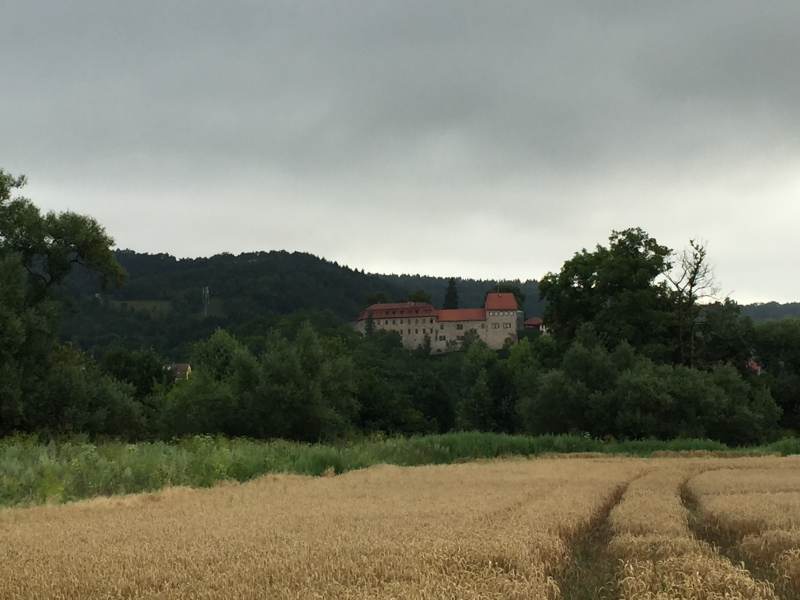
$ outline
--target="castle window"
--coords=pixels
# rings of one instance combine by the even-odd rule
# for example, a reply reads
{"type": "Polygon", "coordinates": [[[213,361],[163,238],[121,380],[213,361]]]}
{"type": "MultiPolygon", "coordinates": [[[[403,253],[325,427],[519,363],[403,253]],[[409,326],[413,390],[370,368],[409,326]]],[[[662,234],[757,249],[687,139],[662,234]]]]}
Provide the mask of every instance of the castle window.
{"type": "Polygon", "coordinates": [[[456,327],[459,330],[463,330],[464,326],[462,325],[464,324],[458,323],[456,327]]]}
{"type": "Polygon", "coordinates": [[[417,328],[415,331],[415,334],[419,334],[419,330],[417,328]]]}
{"type": "Polygon", "coordinates": [[[444,328],[444,324],[440,324],[440,329],[443,330],[444,328]]]}
{"type": "Polygon", "coordinates": [[[446,341],[446,336],[442,335],[439,336],[439,341],[446,341]]]}
{"type": "Polygon", "coordinates": [[[485,329],[486,325],[485,323],[481,323],[481,329],[485,329]]]}
{"type": "Polygon", "coordinates": [[[511,328],[511,323],[504,323],[504,328],[508,329],[511,328]]]}
{"type": "Polygon", "coordinates": [[[500,324],[498,323],[493,323],[492,326],[493,329],[498,329],[500,324]]]}

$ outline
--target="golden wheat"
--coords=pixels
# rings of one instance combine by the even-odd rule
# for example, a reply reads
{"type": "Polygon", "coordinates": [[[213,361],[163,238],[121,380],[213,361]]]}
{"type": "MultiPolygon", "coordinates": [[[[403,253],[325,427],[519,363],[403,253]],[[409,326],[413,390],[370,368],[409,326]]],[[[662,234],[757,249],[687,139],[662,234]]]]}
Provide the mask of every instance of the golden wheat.
{"type": "Polygon", "coordinates": [[[637,461],[615,460],[519,461],[408,469],[381,467],[330,478],[267,477],[248,484],[201,490],[175,489],[155,494],[81,502],[66,506],[0,511],[0,598],[32,598],[554,598],[560,597],[556,579],[569,560],[569,539],[593,521],[618,488],[641,468],[637,461]]]}
{"type": "MultiPolygon", "coordinates": [[[[736,500],[721,504],[722,498],[772,483],[778,496],[794,493],[786,484],[798,464],[796,459],[667,458],[649,459],[584,457],[552,458],[409,468],[381,466],[334,477],[269,476],[244,484],[224,484],[205,490],[174,488],[157,493],[96,499],[60,506],[0,510],[0,598],[10,600],[52,598],[57,600],[142,598],[399,599],[559,599],[565,596],[577,545],[596,527],[608,523],[610,560],[619,560],[615,584],[622,599],[775,599],[773,587],[721,556],[714,547],[692,535],[690,513],[680,494],[684,484],[697,499],[700,515],[736,528],[748,520],[725,520],[729,510],[763,518],[761,508],[736,500]],[[608,512],[624,488],[622,500],[608,512]]],[[[768,563],[780,590],[791,590],[799,571],[798,529],[747,529],[736,530],[742,551],[769,555],[768,563]]],[[[785,525],[798,517],[798,505],[784,502],[781,518],[770,522],[785,525]]]]}
{"type": "Polygon", "coordinates": [[[701,463],[687,461],[681,464],[653,470],[631,484],[619,505],[610,513],[609,522],[615,535],[610,544],[611,551],[622,560],[619,576],[619,590],[621,599],[676,599],[697,600],[714,598],[737,599],[772,599],[776,597],[770,584],[754,580],[744,568],[736,566],[716,552],[710,545],[694,538],[689,526],[689,511],[680,496],[682,484],[701,468],[701,463]]]}
{"type": "Polygon", "coordinates": [[[686,487],[696,499],[699,512],[705,527],[718,538],[727,542],[741,559],[765,572],[771,572],[778,589],[786,595],[800,596],[800,460],[791,457],[770,468],[756,467],[744,470],[727,468],[704,472],[691,480],[686,487]]]}

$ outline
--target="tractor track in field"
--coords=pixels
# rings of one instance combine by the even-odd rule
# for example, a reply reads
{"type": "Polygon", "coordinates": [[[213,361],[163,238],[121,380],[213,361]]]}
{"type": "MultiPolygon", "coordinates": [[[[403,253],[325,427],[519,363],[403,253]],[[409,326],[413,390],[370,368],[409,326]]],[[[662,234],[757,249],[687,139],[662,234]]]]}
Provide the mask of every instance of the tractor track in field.
{"type": "Polygon", "coordinates": [[[618,559],[610,553],[609,546],[613,533],[609,521],[610,512],[619,504],[633,479],[619,487],[589,526],[571,541],[572,560],[569,565],[557,580],[562,596],[566,600],[612,600],[618,598],[617,575],[618,559]]]}
{"type": "MultiPolygon", "coordinates": [[[[735,536],[725,534],[717,529],[710,527],[703,517],[700,511],[698,498],[690,491],[688,485],[691,478],[682,484],[680,491],[681,500],[689,513],[689,528],[695,538],[711,545],[719,555],[727,559],[735,565],[741,566],[746,569],[755,581],[769,583],[777,590],[777,583],[774,572],[758,566],[745,558],[737,551],[736,546],[740,540],[735,536]]],[[[776,595],[783,600],[799,600],[794,598],[787,598],[776,591],[776,595]]]]}

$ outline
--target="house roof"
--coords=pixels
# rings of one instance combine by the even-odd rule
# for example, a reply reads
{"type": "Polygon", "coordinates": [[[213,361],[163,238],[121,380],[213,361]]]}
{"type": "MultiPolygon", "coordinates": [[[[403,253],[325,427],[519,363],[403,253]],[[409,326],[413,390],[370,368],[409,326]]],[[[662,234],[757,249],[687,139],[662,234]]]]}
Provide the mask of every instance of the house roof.
{"type": "Polygon", "coordinates": [[[465,321],[482,321],[486,319],[486,310],[492,310],[515,311],[519,309],[516,298],[513,293],[506,293],[495,292],[487,294],[484,308],[441,309],[437,310],[430,303],[418,302],[383,303],[373,304],[361,312],[357,318],[358,322],[372,317],[376,319],[427,317],[435,317],[442,322],[465,321]]]}
{"type": "Polygon", "coordinates": [[[410,302],[402,303],[385,303],[373,304],[360,313],[357,320],[364,320],[370,317],[377,319],[405,317],[425,317],[436,316],[436,310],[430,303],[410,302]]]}
{"type": "Polygon", "coordinates": [[[485,302],[485,310],[510,310],[515,311],[519,309],[516,298],[513,293],[507,293],[493,292],[487,294],[485,302]]]}
{"type": "Polygon", "coordinates": [[[525,326],[533,326],[537,327],[542,325],[543,324],[543,320],[541,318],[537,317],[533,317],[525,320],[524,323],[525,326]]]}
{"type": "Polygon", "coordinates": [[[482,321],[486,319],[485,309],[480,308],[465,308],[461,309],[442,309],[438,311],[438,320],[441,322],[464,321],[482,321]]]}

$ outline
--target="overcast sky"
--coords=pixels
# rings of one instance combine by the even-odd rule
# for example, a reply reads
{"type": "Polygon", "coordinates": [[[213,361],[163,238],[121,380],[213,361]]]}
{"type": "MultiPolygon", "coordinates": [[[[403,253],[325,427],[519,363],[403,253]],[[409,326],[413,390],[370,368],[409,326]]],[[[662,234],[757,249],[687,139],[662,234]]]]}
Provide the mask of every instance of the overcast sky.
{"type": "Polygon", "coordinates": [[[44,208],[87,212],[102,221],[121,247],[187,256],[269,249],[304,250],[369,271],[537,279],[580,249],[606,240],[611,230],[640,225],[668,246],[680,249],[691,237],[707,240],[722,292],[742,301],[800,300],[800,4],[797,0],[510,2],[497,0],[179,1],[76,1],[0,0],[0,168],[29,175],[27,195],[44,208]]]}

